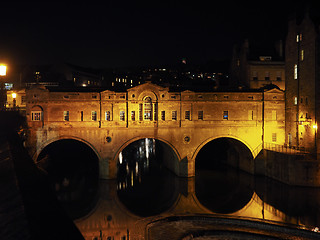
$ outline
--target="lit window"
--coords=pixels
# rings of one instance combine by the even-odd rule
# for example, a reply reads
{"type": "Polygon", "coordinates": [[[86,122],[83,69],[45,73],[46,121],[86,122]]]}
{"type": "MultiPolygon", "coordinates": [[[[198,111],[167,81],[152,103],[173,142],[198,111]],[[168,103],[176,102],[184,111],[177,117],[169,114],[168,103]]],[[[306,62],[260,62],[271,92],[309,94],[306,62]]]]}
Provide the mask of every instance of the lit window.
{"type": "Polygon", "coordinates": [[[297,80],[298,78],[298,66],[296,63],[294,66],[294,79],[297,80]]]}
{"type": "Polygon", "coordinates": [[[63,113],[63,117],[64,121],[69,121],[69,111],[64,111],[63,113]]]}
{"type": "Polygon", "coordinates": [[[223,119],[228,120],[228,111],[223,111],[223,119]]]}
{"type": "Polygon", "coordinates": [[[294,97],[294,105],[297,105],[298,104],[298,100],[297,97],[294,97]]]}
{"type": "Polygon", "coordinates": [[[152,120],[152,101],[150,97],[147,97],[144,101],[144,120],[152,120]]]}
{"type": "Polygon", "coordinates": [[[305,60],[304,59],[304,50],[302,48],[301,53],[301,61],[305,60]]]}
{"type": "Polygon", "coordinates": [[[42,111],[32,111],[31,114],[31,120],[34,121],[41,121],[42,111]]]}
{"type": "Polygon", "coordinates": [[[131,120],[134,121],[135,121],[135,111],[131,111],[131,120]]]}
{"type": "Polygon", "coordinates": [[[111,116],[110,111],[106,111],[105,114],[105,119],[106,121],[110,121],[111,120],[111,116]]]}
{"type": "Polygon", "coordinates": [[[298,44],[299,40],[299,34],[297,34],[296,37],[296,41],[298,44]]]}
{"type": "Polygon", "coordinates": [[[272,133],[272,142],[277,142],[277,133],[272,133]]]}
{"type": "Polygon", "coordinates": [[[172,111],[172,120],[177,120],[177,111],[172,111]]]}
{"type": "Polygon", "coordinates": [[[203,111],[198,111],[198,120],[203,120],[203,111]]]}
{"type": "Polygon", "coordinates": [[[190,111],[185,111],[185,119],[187,120],[191,120],[190,111]]]}
{"type": "Polygon", "coordinates": [[[165,111],[161,111],[161,120],[165,121],[165,111]]]}
{"type": "Polygon", "coordinates": [[[93,121],[97,121],[97,112],[96,111],[92,111],[91,114],[91,120],[93,121]]]}
{"type": "Polygon", "coordinates": [[[125,121],[125,112],[124,111],[120,111],[120,121],[125,121]]]}

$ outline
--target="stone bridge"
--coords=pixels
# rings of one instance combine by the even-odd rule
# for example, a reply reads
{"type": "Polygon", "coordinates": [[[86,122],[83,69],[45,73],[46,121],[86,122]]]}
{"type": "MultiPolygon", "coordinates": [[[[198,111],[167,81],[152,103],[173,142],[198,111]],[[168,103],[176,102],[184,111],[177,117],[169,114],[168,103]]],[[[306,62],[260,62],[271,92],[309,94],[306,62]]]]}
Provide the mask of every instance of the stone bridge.
{"type": "Polygon", "coordinates": [[[150,138],[158,140],[165,148],[174,153],[172,157],[165,158],[164,164],[178,176],[190,177],[195,175],[195,161],[198,153],[206,144],[217,139],[222,139],[231,146],[228,151],[228,163],[250,173],[255,173],[254,159],[261,149],[264,142],[270,142],[283,145],[285,140],[284,127],[284,92],[278,89],[251,91],[234,91],[224,92],[211,90],[207,92],[185,91],[176,91],[147,82],[147,83],[131,88],[126,91],[89,91],[85,89],[74,91],[48,89],[41,87],[37,87],[27,90],[26,95],[27,106],[26,113],[29,130],[26,144],[32,157],[36,162],[41,151],[51,144],[62,139],[72,139],[83,143],[90,147],[99,159],[99,165],[100,177],[105,179],[117,177],[117,164],[119,153],[131,143],[139,139],[150,138]]]}

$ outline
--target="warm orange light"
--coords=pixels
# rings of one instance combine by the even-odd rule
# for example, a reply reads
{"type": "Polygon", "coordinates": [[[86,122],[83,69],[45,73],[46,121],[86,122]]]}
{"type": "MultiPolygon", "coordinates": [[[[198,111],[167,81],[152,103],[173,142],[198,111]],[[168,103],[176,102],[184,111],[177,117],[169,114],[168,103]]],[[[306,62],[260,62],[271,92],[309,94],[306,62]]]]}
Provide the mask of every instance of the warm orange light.
{"type": "Polygon", "coordinates": [[[17,93],[12,93],[12,98],[15,99],[17,95],[15,94],[17,93]]]}
{"type": "Polygon", "coordinates": [[[314,124],[313,127],[316,131],[317,129],[317,124],[314,124]]]}
{"type": "Polygon", "coordinates": [[[0,76],[6,76],[6,74],[7,66],[5,65],[0,64],[0,76]]]}

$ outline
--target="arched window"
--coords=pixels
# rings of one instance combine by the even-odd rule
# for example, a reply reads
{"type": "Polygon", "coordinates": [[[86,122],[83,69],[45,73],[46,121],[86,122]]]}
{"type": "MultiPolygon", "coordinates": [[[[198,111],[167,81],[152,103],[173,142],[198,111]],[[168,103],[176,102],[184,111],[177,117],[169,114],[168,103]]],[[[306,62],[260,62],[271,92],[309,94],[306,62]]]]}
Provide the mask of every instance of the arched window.
{"type": "Polygon", "coordinates": [[[144,120],[150,120],[151,122],[152,118],[152,99],[150,97],[146,97],[144,100],[144,120]]]}

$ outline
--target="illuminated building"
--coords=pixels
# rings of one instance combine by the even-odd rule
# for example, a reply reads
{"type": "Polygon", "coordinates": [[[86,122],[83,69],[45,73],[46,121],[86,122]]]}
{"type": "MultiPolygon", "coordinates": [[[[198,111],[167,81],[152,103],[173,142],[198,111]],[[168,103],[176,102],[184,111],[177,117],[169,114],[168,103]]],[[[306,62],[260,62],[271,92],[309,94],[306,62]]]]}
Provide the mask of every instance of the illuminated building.
{"type": "Polygon", "coordinates": [[[244,86],[253,89],[257,89],[265,86],[271,84],[278,86],[280,89],[285,90],[285,65],[283,51],[282,41],[279,41],[276,43],[274,48],[268,49],[265,45],[261,47],[256,46],[252,46],[249,44],[249,40],[245,40],[240,48],[234,47],[234,49],[230,69],[230,77],[231,85],[239,86],[244,86]],[[267,50],[256,50],[261,48],[267,50]]]}
{"type": "Polygon", "coordinates": [[[301,16],[295,16],[290,19],[288,26],[288,32],[286,42],[286,144],[291,147],[318,153],[320,152],[319,139],[319,133],[317,136],[317,127],[320,116],[319,108],[320,98],[320,94],[319,85],[320,81],[319,68],[320,64],[319,57],[320,57],[319,44],[320,37],[319,32],[319,18],[316,18],[312,11],[308,10],[301,16]]]}

